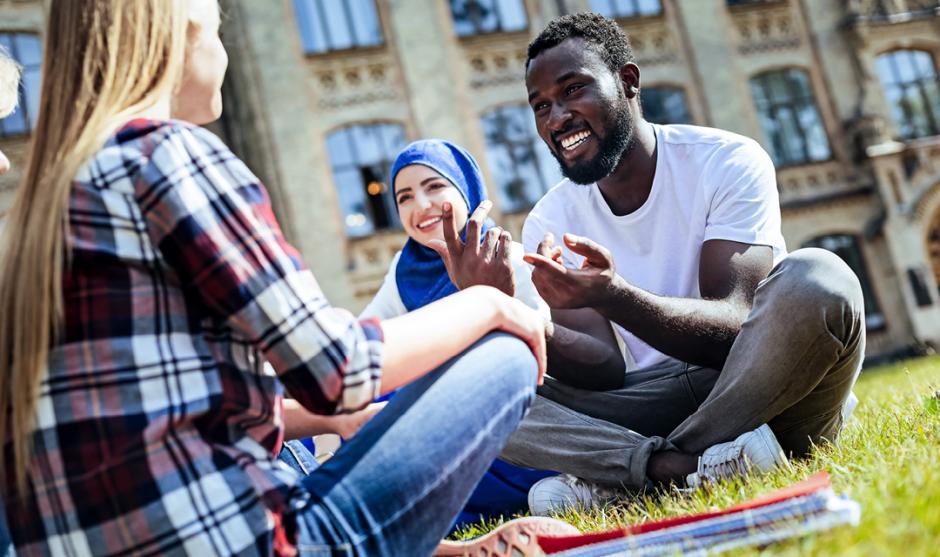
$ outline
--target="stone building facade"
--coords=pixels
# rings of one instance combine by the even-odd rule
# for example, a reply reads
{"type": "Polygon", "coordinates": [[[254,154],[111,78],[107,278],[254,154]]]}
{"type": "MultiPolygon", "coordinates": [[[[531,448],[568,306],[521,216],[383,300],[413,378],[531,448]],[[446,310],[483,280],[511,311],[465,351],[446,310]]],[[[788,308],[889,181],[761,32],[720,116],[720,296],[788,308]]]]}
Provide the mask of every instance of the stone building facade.
{"type": "MultiPolygon", "coordinates": [[[[940,340],[940,0],[266,0],[222,0],[224,36],[231,60],[224,91],[225,116],[214,128],[267,184],[286,235],[300,248],[333,303],[361,309],[380,284],[391,258],[404,242],[385,179],[392,157],[410,139],[439,136],[463,144],[479,157],[496,204],[495,218],[517,236],[529,206],[559,178],[557,167],[535,134],[523,83],[526,44],[556,15],[591,9],[616,18],[631,38],[641,70],[641,97],[648,120],[664,123],[690,123],[727,129],[758,139],[776,159],[785,238],[791,250],[809,244],[837,251],[858,272],[867,293],[869,355],[882,355],[940,340]]],[[[41,34],[43,18],[40,1],[0,0],[0,37],[41,34]]],[[[29,132],[6,133],[0,126],[0,146],[21,167],[29,132]]],[[[0,178],[0,209],[7,205],[17,176],[0,178]]]]}

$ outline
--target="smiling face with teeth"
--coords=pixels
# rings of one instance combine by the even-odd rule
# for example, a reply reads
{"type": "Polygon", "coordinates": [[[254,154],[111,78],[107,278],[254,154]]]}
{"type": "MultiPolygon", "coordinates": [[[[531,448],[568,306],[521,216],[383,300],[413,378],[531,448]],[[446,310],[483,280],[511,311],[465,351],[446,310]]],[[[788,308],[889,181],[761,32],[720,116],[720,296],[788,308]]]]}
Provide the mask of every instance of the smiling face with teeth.
{"type": "MultiPolygon", "coordinates": [[[[540,53],[530,62],[526,75],[526,85],[539,134],[559,163],[564,174],[575,183],[592,184],[610,175],[630,151],[635,142],[635,118],[621,76],[610,70],[595,49],[580,38],[570,38],[540,53]]],[[[635,88],[629,96],[635,98],[635,88]]]]}
{"type": "Polygon", "coordinates": [[[468,210],[467,203],[457,187],[435,170],[422,164],[411,164],[401,169],[395,177],[394,189],[396,202],[403,227],[408,235],[420,244],[427,246],[429,241],[433,239],[444,240],[442,215],[444,202],[449,202],[452,206],[457,230],[462,230],[468,220],[468,210]]]}

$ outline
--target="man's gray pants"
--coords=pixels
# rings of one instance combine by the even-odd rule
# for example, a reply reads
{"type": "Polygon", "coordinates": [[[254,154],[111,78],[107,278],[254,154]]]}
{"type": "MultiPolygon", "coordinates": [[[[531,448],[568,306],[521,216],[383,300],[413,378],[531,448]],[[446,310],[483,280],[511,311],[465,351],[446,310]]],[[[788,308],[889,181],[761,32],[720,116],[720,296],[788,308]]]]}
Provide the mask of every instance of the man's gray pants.
{"type": "Polygon", "coordinates": [[[602,484],[638,488],[647,487],[647,463],[653,451],[674,450],[700,455],[706,448],[768,423],[785,451],[795,456],[805,455],[814,444],[835,440],[842,426],[842,408],[861,369],[865,345],[864,302],[858,279],[845,263],[829,251],[811,248],[798,250],[782,260],[758,286],[751,311],[732,347],[721,371],[672,360],[626,374],[623,388],[603,392],[580,390],[547,377],[525,419],[504,450],[500,458],[517,465],[559,471],[602,484]]]}

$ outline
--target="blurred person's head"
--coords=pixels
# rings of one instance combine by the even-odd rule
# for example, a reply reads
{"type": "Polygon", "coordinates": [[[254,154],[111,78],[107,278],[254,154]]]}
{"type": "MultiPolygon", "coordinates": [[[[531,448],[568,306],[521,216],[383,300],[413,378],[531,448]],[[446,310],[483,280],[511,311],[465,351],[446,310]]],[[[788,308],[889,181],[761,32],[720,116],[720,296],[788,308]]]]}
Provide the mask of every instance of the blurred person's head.
{"type": "Polygon", "coordinates": [[[45,371],[50,346],[54,343],[63,316],[62,282],[68,254],[67,233],[70,184],[80,166],[102,147],[107,138],[126,122],[137,117],[161,119],[176,118],[203,125],[217,118],[221,111],[220,88],[228,60],[218,36],[219,16],[217,0],[51,0],[46,27],[38,119],[32,133],[31,155],[4,228],[18,233],[5,235],[0,253],[0,358],[0,431],[12,433],[14,470],[3,469],[4,474],[14,473],[18,486],[24,487],[30,450],[27,434],[32,431],[39,386],[45,371]]]}
{"type": "MultiPolygon", "coordinates": [[[[7,53],[1,46],[0,49],[0,119],[4,118],[13,112],[16,108],[18,97],[18,87],[20,75],[20,67],[7,53]]],[[[9,161],[2,151],[0,151],[0,174],[5,173],[9,168],[9,161]]]]}

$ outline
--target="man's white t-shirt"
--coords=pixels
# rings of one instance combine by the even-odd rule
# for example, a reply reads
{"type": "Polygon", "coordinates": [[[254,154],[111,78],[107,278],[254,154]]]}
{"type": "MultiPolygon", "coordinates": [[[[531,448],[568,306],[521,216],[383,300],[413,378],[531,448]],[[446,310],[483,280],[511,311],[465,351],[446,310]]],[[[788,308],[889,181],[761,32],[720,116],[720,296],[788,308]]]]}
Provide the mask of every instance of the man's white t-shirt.
{"type": "MultiPolygon", "coordinates": [[[[578,185],[566,179],[550,190],[532,209],[523,228],[523,246],[533,253],[546,232],[551,232],[560,246],[563,233],[571,233],[587,237],[608,248],[612,254],[618,274],[630,283],[657,295],[700,299],[698,280],[700,252],[704,241],[718,239],[772,247],[775,264],[787,254],[781,230],[781,220],[774,165],[768,155],[754,140],[723,130],[685,125],[653,125],[657,142],[657,160],[652,189],[646,202],[634,212],[623,216],[614,216],[596,185],[578,185]]],[[[645,367],[668,358],[621,327],[616,326],[638,366],[645,367]]],[[[583,258],[563,247],[563,257],[567,266],[580,267],[583,258]]]]}

